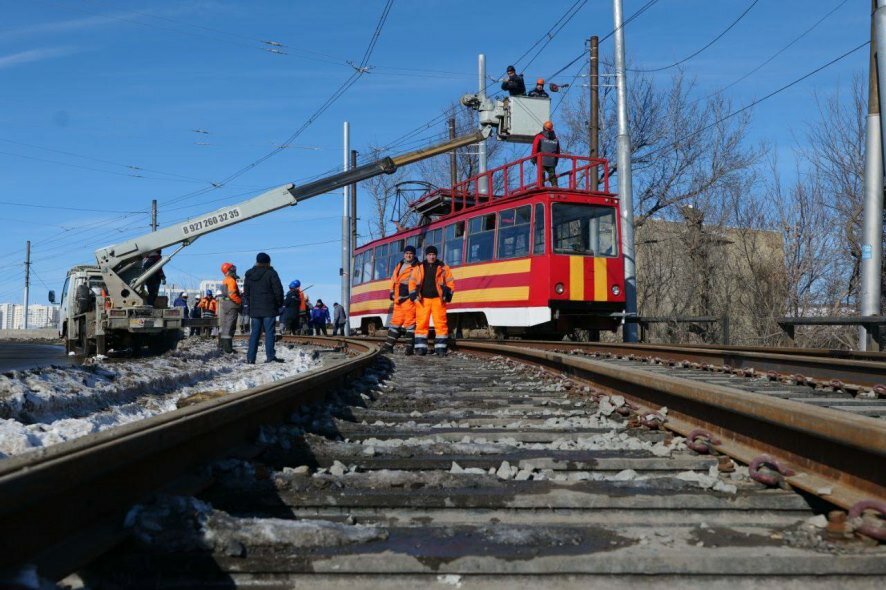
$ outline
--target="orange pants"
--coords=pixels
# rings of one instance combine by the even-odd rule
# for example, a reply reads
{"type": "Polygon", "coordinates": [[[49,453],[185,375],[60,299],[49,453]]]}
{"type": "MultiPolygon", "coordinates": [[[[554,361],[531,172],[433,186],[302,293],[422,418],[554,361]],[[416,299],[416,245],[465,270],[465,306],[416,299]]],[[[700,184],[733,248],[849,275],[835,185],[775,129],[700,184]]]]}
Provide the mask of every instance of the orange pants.
{"type": "Polygon", "coordinates": [[[446,304],[440,297],[433,298],[424,298],[417,302],[416,309],[416,336],[415,347],[417,351],[422,348],[427,349],[427,340],[431,316],[433,316],[435,331],[435,349],[441,349],[445,351],[447,346],[448,328],[446,313],[446,304]]]}
{"type": "Polygon", "coordinates": [[[393,312],[389,319],[389,328],[402,328],[408,331],[414,330],[416,326],[416,303],[408,298],[399,303],[394,303],[393,308],[393,312]]]}

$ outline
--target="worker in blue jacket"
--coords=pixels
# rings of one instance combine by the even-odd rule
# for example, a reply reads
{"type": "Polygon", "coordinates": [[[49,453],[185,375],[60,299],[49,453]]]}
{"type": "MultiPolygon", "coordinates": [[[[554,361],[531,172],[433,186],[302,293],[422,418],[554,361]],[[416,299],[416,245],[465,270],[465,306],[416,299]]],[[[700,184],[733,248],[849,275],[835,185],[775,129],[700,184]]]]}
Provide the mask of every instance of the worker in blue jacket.
{"type": "Polygon", "coordinates": [[[311,322],[313,326],[315,335],[327,335],[327,325],[330,321],[330,316],[328,308],[322,301],[322,299],[318,299],[311,311],[311,322]]]}

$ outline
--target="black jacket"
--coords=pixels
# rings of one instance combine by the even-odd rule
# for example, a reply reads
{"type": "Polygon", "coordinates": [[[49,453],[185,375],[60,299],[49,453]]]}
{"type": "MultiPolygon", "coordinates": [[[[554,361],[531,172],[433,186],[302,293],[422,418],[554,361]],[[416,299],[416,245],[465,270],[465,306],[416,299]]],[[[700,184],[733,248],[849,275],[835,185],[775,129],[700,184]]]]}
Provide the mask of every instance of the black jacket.
{"type": "Polygon", "coordinates": [[[246,272],[244,278],[244,299],[248,304],[248,313],[252,318],[276,317],[280,308],[283,304],[284,299],[282,283],[276,271],[269,265],[256,264],[253,268],[246,272]]]}
{"type": "Polygon", "coordinates": [[[525,95],[526,91],[524,80],[522,75],[516,75],[510,76],[501,85],[501,89],[508,91],[510,96],[521,96],[525,95]]]}
{"type": "Polygon", "coordinates": [[[301,299],[298,290],[291,289],[285,294],[283,306],[284,308],[283,315],[289,318],[295,318],[299,313],[301,299]]]}

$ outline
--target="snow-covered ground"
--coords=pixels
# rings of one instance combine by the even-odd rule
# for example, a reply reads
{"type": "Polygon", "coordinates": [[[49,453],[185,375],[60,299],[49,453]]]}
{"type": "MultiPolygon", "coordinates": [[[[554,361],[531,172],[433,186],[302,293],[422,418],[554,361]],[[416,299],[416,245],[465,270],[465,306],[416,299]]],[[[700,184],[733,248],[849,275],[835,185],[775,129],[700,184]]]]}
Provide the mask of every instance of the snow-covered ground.
{"type": "Polygon", "coordinates": [[[98,357],[87,359],[83,365],[15,371],[0,376],[0,459],[176,409],[178,400],[202,392],[236,392],[283,379],[319,366],[320,362],[307,349],[277,345],[277,356],[287,362],[264,364],[263,346],[259,349],[257,365],[245,364],[245,343],[234,342],[239,354],[225,355],[219,351],[215,340],[189,339],[181,342],[178,349],[158,357],[121,360],[114,360],[98,357]]]}

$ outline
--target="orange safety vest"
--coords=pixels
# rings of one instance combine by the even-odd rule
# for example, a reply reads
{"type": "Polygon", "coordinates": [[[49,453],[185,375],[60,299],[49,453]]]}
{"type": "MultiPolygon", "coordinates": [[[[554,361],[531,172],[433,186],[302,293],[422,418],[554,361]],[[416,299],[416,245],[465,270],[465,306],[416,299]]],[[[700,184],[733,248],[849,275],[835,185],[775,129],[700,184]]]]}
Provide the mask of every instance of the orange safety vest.
{"type": "Polygon", "coordinates": [[[407,297],[409,293],[410,280],[415,267],[420,265],[416,259],[411,264],[407,264],[405,260],[401,260],[397,265],[391,277],[390,292],[397,298],[407,297]]]}
{"type": "MultiPolygon", "coordinates": [[[[454,292],[455,290],[455,282],[450,268],[444,263],[440,262],[436,270],[435,283],[439,297],[443,298],[443,288],[445,287],[454,292]]],[[[421,263],[416,266],[413,271],[409,283],[409,291],[419,293],[425,277],[425,263],[421,263]]]]}
{"type": "Polygon", "coordinates": [[[218,304],[216,299],[210,299],[207,297],[203,297],[198,304],[198,308],[213,314],[217,314],[218,304]]]}
{"type": "Polygon", "coordinates": [[[307,312],[307,305],[308,299],[304,292],[299,288],[297,288],[297,292],[299,296],[299,312],[307,312]]]}
{"type": "Polygon", "coordinates": [[[222,282],[220,296],[221,299],[227,299],[238,305],[242,305],[242,300],[237,282],[232,276],[226,276],[222,282]]]}

